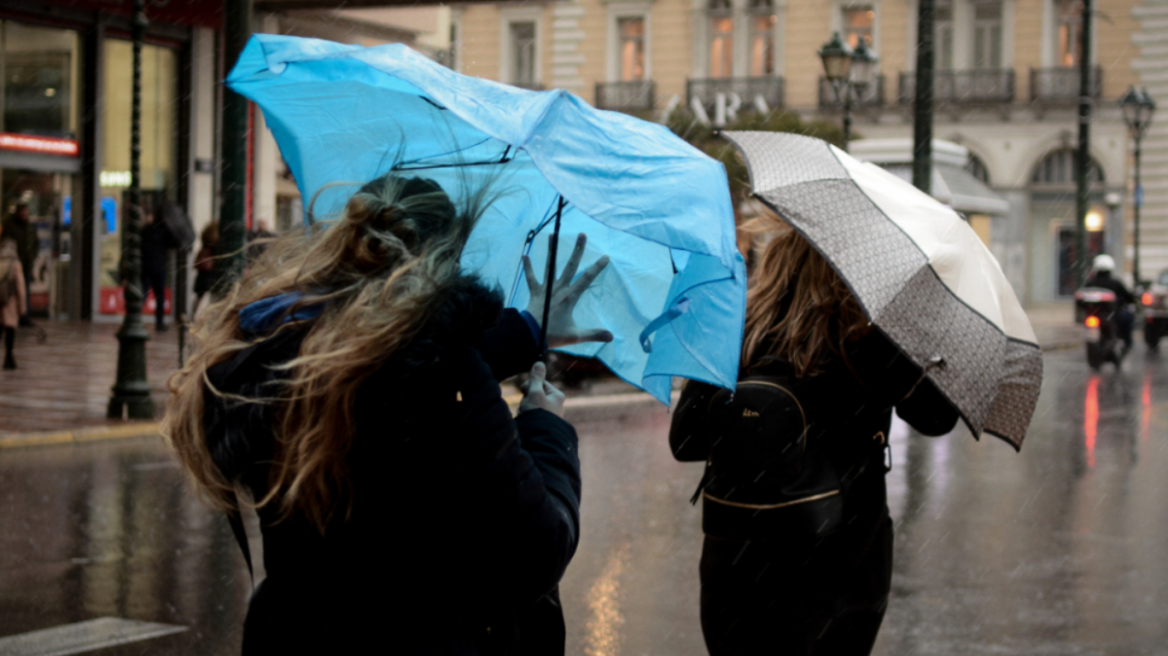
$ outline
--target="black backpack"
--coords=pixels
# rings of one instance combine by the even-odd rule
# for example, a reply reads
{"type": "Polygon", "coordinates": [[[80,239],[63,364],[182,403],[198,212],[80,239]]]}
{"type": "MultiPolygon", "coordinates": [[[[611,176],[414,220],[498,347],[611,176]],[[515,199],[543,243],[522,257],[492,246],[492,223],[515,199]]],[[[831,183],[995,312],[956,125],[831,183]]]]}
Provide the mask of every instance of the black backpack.
{"type": "Polygon", "coordinates": [[[887,446],[886,436],[877,426],[884,414],[870,411],[847,417],[824,417],[822,411],[812,420],[799,398],[799,386],[784,376],[749,376],[738,382],[736,391],[720,390],[710,400],[706,420],[712,434],[706,474],[691,501],[704,498],[703,527],[706,533],[726,537],[756,536],[782,530],[820,538],[840,528],[843,520],[843,503],[849,487],[868,467],[882,465],[880,454],[887,446]],[[831,455],[824,441],[859,432],[855,462],[841,463],[831,455]],[[711,473],[715,462],[730,487],[720,486],[711,473]]]}
{"type": "Polygon", "coordinates": [[[161,224],[164,230],[168,247],[178,250],[185,250],[193,246],[195,239],[195,233],[193,225],[188,215],[176,203],[168,203],[163,204],[160,212],[161,224]]]}

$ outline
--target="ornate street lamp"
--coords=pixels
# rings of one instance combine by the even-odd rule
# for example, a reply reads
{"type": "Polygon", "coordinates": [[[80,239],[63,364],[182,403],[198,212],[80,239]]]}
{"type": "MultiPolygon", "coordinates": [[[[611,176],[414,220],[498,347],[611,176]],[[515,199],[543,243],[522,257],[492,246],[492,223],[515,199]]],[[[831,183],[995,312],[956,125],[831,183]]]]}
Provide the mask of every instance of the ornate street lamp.
{"type": "Polygon", "coordinates": [[[867,45],[866,41],[860,40],[853,53],[851,69],[849,78],[856,92],[857,99],[862,98],[865,91],[872,80],[878,58],[876,52],[867,45]]]}
{"type": "MultiPolygon", "coordinates": [[[[144,295],[141,278],[141,252],[142,196],[140,183],[142,74],[142,50],[145,31],[148,24],[145,13],[145,0],[135,0],[132,28],[131,145],[130,170],[130,186],[127,192],[127,204],[123,226],[123,236],[120,271],[124,282],[125,310],[124,321],[117,335],[119,346],[116,379],[107,411],[108,418],[153,419],[155,412],[146,373],[146,342],[149,338],[142,324],[141,317],[144,295]]],[[[160,304],[164,299],[155,299],[160,304]]]]}
{"type": "Polygon", "coordinates": [[[854,51],[835,31],[830,41],[825,44],[818,53],[823,65],[825,77],[831,85],[837,101],[843,106],[843,127],[845,149],[850,140],[851,130],[853,96],[862,96],[871,80],[873,70],[878,58],[875,52],[861,39],[854,51]]]}
{"type": "Polygon", "coordinates": [[[1138,287],[1141,283],[1139,251],[1140,247],[1140,213],[1143,200],[1143,192],[1141,182],[1141,145],[1142,139],[1151,123],[1152,118],[1156,105],[1146,89],[1138,89],[1133,85],[1120,99],[1119,104],[1122,110],[1124,119],[1134,142],[1134,178],[1135,186],[1133,216],[1133,281],[1138,287]]]}

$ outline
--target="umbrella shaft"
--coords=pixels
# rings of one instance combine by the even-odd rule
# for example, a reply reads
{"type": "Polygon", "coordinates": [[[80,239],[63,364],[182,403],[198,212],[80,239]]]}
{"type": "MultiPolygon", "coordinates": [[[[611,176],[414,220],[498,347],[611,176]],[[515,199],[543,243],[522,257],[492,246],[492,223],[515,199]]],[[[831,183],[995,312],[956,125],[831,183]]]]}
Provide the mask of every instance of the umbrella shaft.
{"type": "Polygon", "coordinates": [[[556,260],[562,213],[566,202],[561,194],[558,200],[552,237],[549,247],[547,272],[545,278],[545,284],[546,288],[544,302],[543,315],[541,325],[541,335],[540,346],[542,350],[541,358],[546,364],[548,355],[547,333],[556,267],[556,260]]]}

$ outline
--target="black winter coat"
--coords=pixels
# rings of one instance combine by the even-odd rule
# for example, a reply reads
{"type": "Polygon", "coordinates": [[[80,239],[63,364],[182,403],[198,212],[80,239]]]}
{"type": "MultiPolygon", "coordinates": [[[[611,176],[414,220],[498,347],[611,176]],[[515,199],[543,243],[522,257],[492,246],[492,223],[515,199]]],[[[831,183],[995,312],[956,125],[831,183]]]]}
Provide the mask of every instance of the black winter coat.
{"type": "MultiPolygon", "coordinates": [[[[840,477],[852,481],[843,499],[843,525],[860,534],[870,534],[885,514],[883,450],[894,406],[900,416],[922,433],[938,436],[952,430],[959,415],[930,382],[924,379],[907,399],[920,377],[920,370],[880,333],[875,330],[850,347],[850,368],[841,357],[833,359],[820,374],[797,379],[789,363],[774,361],[741,374],[779,377],[798,401],[806,420],[809,447],[823,451],[840,477]]],[[[707,421],[712,398],[720,388],[690,380],[683,391],[671,426],[670,443],[674,456],[681,461],[707,461],[703,499],[703,529],[709,535],[745,540],[778,537],[791,541],[800,539],[790,528],[803,523],[792,521],[792,514],[805,510],[798,505],[775,509],[759,510],[776,502],[775,491],[787,484],[766,467],[766,454],[740,451],[711,443],[720,430],[707,421]],[[735,454],[731,459],[711,457],[712,448],[735,454]]]]}
{"type": "MultiPolygon", "coordinates": [[[[524,319],[515,310],[503,310],[500,295],[467,278],[460,281],[414,343],[396,353],[362,385],[356,405],[356,434],[347,460],[353,487],[352,516],[333,520],[323,536],[299,514],[278,522],[274,504],[260,510],[267,577],[252,597],[245,628],[243,653],[542,654],[564,653],[564,627],[555,587],[574,553],[579,537],[580,480],[576,433],[568,423],[544,410],[527,411],[513,419],[497,381],[530,368],[539,352],[524,319]]],[[[250,487],[257,498],[266,493],[275,409],[272,405],[239,404],[209,394],[205,420],[212,457],[226,475],[250,487]]],[[[211,381],[222,390],[255,398],[278,376],[268,365],[289,360],[298,352],[304,333],[290,332],[273,337],[210,370],[211,381]]]]}
{"type": "Polygon", "coordinates": [[[1113,277],[1109,271],[1099,271],[1089,278],[1086,282],[1084,286],[1108,289],[1116,294],[1118,304],[1123,305],[1130,304],[1135,302],[1135,296],[1126,286],[1122,281],[1113,277]]]}

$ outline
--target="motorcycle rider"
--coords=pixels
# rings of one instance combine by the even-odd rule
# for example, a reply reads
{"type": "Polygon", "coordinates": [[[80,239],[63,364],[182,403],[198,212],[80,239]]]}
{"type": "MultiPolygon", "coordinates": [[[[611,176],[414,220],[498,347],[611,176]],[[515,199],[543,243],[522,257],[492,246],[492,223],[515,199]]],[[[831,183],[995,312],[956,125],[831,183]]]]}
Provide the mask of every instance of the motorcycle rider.
{"type": "Polygon", "coordinates": [[[1086,282],[1085,287],[1103,288],[1111,291],[1116,295],[1117,307],[1115,319],[1120,336],[1124,344],[1125,352],[1131,349],[1133,342],[1134,315],[1129,306],[1135,302],[1135,295],[1118,279],[1111,276],[1115,266],[1114,258],[1106,254],[1100,254],[1093,259],[1092,273],[1086,282]]]}

